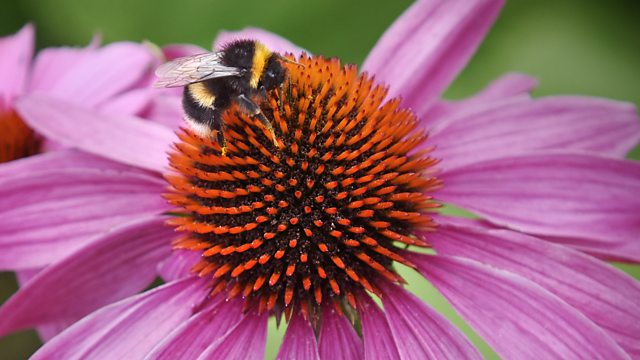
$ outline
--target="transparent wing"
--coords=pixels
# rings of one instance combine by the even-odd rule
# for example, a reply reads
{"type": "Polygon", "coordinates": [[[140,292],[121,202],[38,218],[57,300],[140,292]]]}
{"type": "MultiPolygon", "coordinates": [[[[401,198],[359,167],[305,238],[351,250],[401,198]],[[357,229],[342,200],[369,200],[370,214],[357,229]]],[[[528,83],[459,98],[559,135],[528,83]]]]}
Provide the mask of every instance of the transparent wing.
{"type": "Polygon", "coordinates": [[[158,79],[154,85],[156,87],[171,87],[184,86],[188,84],[214,78],[230,76],[236,76],[241,74],[241,69],[226,66],[221,64],[221,53],[217,52],[215,53],[208,53],[179,58],[173,60],[169,62],[162,64],[155,72],[158,79]]]}

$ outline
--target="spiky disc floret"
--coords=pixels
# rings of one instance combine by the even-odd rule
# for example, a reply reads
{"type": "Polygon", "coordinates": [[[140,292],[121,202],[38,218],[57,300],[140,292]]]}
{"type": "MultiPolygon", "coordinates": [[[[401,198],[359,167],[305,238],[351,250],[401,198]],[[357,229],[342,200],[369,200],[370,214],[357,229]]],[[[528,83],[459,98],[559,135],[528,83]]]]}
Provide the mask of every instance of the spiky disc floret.
{"type": "Polygon", "coordinates": [[[176,248],[200,251],[203,259],[192,269],[202,276],[210,276],[215,279],[212,292],[226,291],[229,297],[241,295],[247,298],[247,305],[272,310],[290,309],[292,304],[317,307],[327,300],[356,307],[355,295],[363,289],[376,294],[379,281],[402,282],[392,266],[394,261],[411,266],[397,251],[407,245],[428,246],[425,242],[412,235],[417,229],[426,230],[435,227],[429,214],[437,205],[428,194],[441,184],[432,174],[431,167],[437,162],[424,151],[415,152],[415,148],[426,139],[426,134],[417,130],[418,120],[412,112],[399,108],[399,99],[385,101],[386,89],[377,85],[365,74],[359,75],[355,66],[342,66],[338,60],[303,56],[298,60],[303,66],[288,64],[289,78],[281,88],[269,93],[261,108],[266,117],[272,121],[278,140],[277,147],[262,124],[233,107],[223,115],[228,153],[222,157],[218,144],[187,131],[180,133],[181,142],[176,144],[170,161],[177,174],[167,176],[174,190],[167,197],[181,215],[170,222],[186,234],[174,244],[176,248]]]}

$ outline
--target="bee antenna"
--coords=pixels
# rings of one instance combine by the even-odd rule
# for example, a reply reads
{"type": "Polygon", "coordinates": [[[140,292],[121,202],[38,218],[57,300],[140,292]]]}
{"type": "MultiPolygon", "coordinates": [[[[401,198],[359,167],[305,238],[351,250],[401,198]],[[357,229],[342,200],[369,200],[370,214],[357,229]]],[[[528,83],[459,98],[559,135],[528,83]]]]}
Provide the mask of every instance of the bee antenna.
{"type": "Polygon", "coordinates": [[[305,68],[305,66],[304,65],[300,63],[290,59],[283,56],[279,55],[279,58],[283,61],[287,63],[289,63],[294,64],[303,68],[305,68]]]}

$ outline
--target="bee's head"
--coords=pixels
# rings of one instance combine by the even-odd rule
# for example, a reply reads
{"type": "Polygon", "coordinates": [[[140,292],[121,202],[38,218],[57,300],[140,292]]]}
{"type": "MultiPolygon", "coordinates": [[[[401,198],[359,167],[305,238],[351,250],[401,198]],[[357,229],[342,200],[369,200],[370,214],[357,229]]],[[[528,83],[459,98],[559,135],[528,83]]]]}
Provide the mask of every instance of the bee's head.
{"type": "Polygon", "coordinates": [[[262,86],[268,91],[273,89],[279,86],[284,82],[286,70],[284,68],[281,62],[278,55],[275,55],[270,57],[266,65],[263,73],[259,83],[259,87],[262,86]]]}

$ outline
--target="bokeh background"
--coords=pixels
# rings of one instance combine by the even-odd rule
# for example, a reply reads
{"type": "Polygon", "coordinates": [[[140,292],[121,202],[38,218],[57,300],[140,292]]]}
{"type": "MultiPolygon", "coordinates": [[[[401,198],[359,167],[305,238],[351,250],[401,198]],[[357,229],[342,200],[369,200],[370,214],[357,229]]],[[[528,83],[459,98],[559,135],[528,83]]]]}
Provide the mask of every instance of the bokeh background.
{"type": "MultiPolygon", "coordinates": [[[[413,2],[409,0],[349,1],[340,0],[308,1],[282,0],[209,0],[144,0],[140,1],[122,0],[3,0],[0,15],[0,36],[11,34],[30,21],[37,26],[37,48],[52,46],[84,46],[97,33],[101,35],[104,42],[149,40],[160,45],[171,43],[194,43],[209,49],[216,32],[223,29],[236,30],[248,26],[261,27],[282,35],[313,53],[340,57],[346,62],[361,64],[382,33],[413,2]]],[[[488,37],[468,66],[444,95],[448,98],[459,98],[473,94],[493,79],[506,72],[517,71],[535,75],[541,83],[533,95],[540,96],[555,94],[582,94],[612,98],[640,104],[640,3],[636,0],[508,0],[505,8],[488,37]]],[[[471,332],[430,285],[412,274],[407,274],[412,289],[438,310],[443,312],[468,333],[476,345],[491,358],[496,357],[481,340],[471,332]]],[[[33,331],[27,331],[0,338],[0,360],[25,359],[41,344],[33,331]]],[[[16,290],[13,274],[0,273],[0,304],[16,290]]],[[[276,330],[274,323],[270,332],[267,358],[274,358],[284,329],[276,330]]],[[[640,279],[640,266],[616,265],[640,279]]],[[[629,155],[640,160],[640,146],[629,155]]]]}

